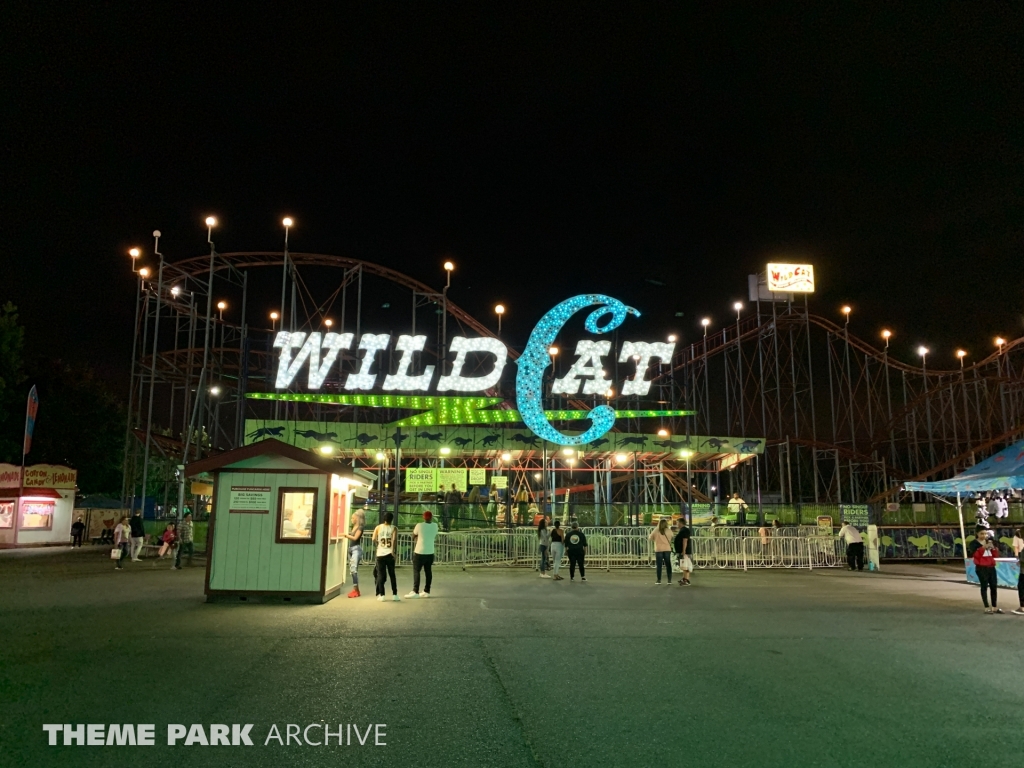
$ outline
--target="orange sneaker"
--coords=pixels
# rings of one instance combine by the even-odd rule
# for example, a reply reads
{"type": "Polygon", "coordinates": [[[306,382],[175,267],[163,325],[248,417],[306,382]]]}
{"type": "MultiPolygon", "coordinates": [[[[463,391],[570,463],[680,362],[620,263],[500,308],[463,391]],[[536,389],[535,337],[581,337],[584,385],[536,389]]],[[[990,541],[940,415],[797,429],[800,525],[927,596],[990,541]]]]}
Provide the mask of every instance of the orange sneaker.
{"type": "Polygon", "coordinates": [[[348,593],[347,597],[350,598],[356,598],[361,596],[358,587],[357,587],[348,593]]]}

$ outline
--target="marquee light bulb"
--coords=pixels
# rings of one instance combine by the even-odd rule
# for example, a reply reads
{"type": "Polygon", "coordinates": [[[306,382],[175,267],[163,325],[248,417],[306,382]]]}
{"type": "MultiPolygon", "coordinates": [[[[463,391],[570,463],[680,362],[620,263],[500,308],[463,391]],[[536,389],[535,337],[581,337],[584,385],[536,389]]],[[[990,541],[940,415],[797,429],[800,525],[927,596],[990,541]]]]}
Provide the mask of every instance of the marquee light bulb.
{"type": "Polygon", "coordinates": [[[213,227],[217,225],[217,220],[214,216],[210,216],[205,219],[205,224],[209,227],[213,227]]]}
{"type": "Polygon", "coordinates": [[[290,228],[293,224],[293,219],[290,217],[287,217],[283,218],[282,223],[286,228],[290,228]]]}

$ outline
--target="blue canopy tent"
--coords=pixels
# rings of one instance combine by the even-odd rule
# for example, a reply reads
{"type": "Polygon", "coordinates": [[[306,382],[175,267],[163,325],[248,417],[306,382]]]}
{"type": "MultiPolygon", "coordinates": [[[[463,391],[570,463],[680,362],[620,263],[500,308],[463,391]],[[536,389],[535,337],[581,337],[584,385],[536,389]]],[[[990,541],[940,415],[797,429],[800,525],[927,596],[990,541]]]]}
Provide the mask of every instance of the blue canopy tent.
{"type": "MultiPolygon", "coordinates": [[[[929,482],[905,482],[904,490],[925,492],[940,496],[956,496],[962,539],[966,542],[962,509],[961,494],[979,493],[989,491],[1002,491],[1024,488],[1024,440],[1005,449],[948,480],[929,482]]],[[[963,553],[966,561],[966,545],[963,553]]]]}

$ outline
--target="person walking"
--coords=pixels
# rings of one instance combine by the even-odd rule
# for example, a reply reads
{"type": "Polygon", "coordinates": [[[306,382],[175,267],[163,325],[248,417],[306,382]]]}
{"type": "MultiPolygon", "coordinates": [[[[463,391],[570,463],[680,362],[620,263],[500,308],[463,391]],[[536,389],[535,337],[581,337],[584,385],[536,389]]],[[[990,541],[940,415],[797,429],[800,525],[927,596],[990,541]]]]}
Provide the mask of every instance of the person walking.
{"type": "MultiPolygon", "coordinates": [[[[550,530],[551,548],[553,572],[552,577],[553,580],[565,580],[559,574],[560,569],[565,550],[564,539],[564,532],[560,527],[560,520],[554,520],[552,528],[550,530]]],[[[546,517],[542,519],[546,525],[546,517]]]]}
{"type": "Polygon", "coordinates": [[[392,522],[394,518],[392,512],[387,512],[383,522],[374,529],[372,539],[376,547],[376,586],[375,593],[379,602],[385,602],[385,582],[389,575],[394,602],[400,600],[397,591],[397,583],[395,571],[395,551],[397,531],[392,522]]]}
{"type": "Polygon", "coordinates": [[[676,554],[678,558],[679,566],[682,573],[682,577],[679,581],[680,586],[688,586],[691,584],[690,579],[690,574],[693,569],[691,555],[691,530],[686,524],[686,519],[681,519],[679,528],[674,538],[673,545],[676,554]]]}
{"type": "Polygon", "coordinates": [[[191,566],[194,553],[194,531],[191,511],[186,513],[177,528],[177,542],[178,544],[174,562],[172,569],[181,569],[181,559],[183,551],[188,551],[188,558],[187,565],[191,566]]]}
{"type": "Polygon", "coordinates": [[[578,522],[574,521],[568,534],[565,540],[569,560],[570,578],[571,582],[575,580],[575,570],[578,565],[582,582],[586,581],[585,572],[585,557],[587,549],[587,540],[585,534],[579,528],[578,522]]]}
{"type": "Polygon", "coordinates": [[[976,532],[976,539],[968,546],[968,553],[975,565],[976,573],[979,580],[982,598],[986,614],[998,613],[1002,615],[1003,611],[997,606],[997,586],[996,559],[997,553],[987,531],[980,527],[976,532]],[[989,602],[986,590],[991,593],[991,608],[989,602]]]}
{"type": "Polygon", "coordinates": [[[357,598],[361,596],[359,586],[358,569],[362,556],[361,542],[365,525],[365,513],[363,509],[358,509],[353,513],[350,523],[350,531],[343,536],[349,540],[348,559],[353,585],[353,589],[348,593],[347,598],[357,598]]]}
{"type": "Polygon", "coordinates": [[[1012,543],[1014,555],[1018,558],[1020,569],[1017,586],[1019,604],[1019,608],[1011,612],[1017,615],[1024,615],[1024,537],[1021,529],[1016,529],[1012,543]]]}
{"type": "Polygon", "coordinates": [[[665,583],[670,584],[672,580],[671,559],[672,543],[668,534],[668,520],[663,517],[655,528],[647,538],[654,543],[656,567],[656,585],[662,585],[662,569],[664,565],[667,579],[665,583]]]}
{"type": "Polygon", "coordinates": [[[539,559],[539,569],[541,578],[552,578],[546,573],[549,569],[548,558],[552,540],[551,533],[548,529],[546,519],[542,518],[539,522],[537,527],[539,559]]]}
{"type": "Polygon", "coordinates": [[[438,533],[438,525],[432,521],[433,514],[428,510],[423,511],[423,522],[417,523],[413,531],[414,548],[413,553],[413,564],[414,580],[412,592],[407,594],[405,598],[429,598],[432,581],[432,566],[435,555],[435,540],[438,533]],[[420,577],[421,569],[425,575],[424,591],[420,592],[420,577]]]}
{"type": "Polygon", "coordinates": [[[852,524],[846,523],[841,528],[838,534],[838,539],[846,541],[847,547],[847,559],[849,570],[863,571],[864,547],[862,535],[852,524]]]}
{"type": "Polygon", "coordinates": [[[131,530],[128,522],[128,518],[123,517],[114,530],[114,547],[120,550],[120,555],[116,561],[115,570],[121,570],[123,561],[128,554],[129,550],[131,535],[131,530]]]}
{"type": "Polygon", "coordinates": [[[71,527],[72,542],[72,546],[81,548],[85,529],[85,525],[81,516],[78,516],[76,520],[71,527]]]}
{"type": "Polygon", "coordinates": [[[135,510],[129,521],[131,537],[130,546],[130,557],[132,562],[138,562],[141,551],[145,541],[145,530],[141,510],[135,510]]]}

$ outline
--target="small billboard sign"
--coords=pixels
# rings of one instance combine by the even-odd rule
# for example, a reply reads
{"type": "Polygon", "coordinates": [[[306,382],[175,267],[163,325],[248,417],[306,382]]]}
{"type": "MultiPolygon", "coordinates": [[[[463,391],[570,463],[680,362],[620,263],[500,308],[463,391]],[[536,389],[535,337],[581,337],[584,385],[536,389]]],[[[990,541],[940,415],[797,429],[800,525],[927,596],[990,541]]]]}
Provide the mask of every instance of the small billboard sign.
{"type": "Polygon", "coordinates": [[[767,286],[769,291],[775,293],[813,293],[815,289],[813,265],[803,264],[767,263],[767,286]]]}

